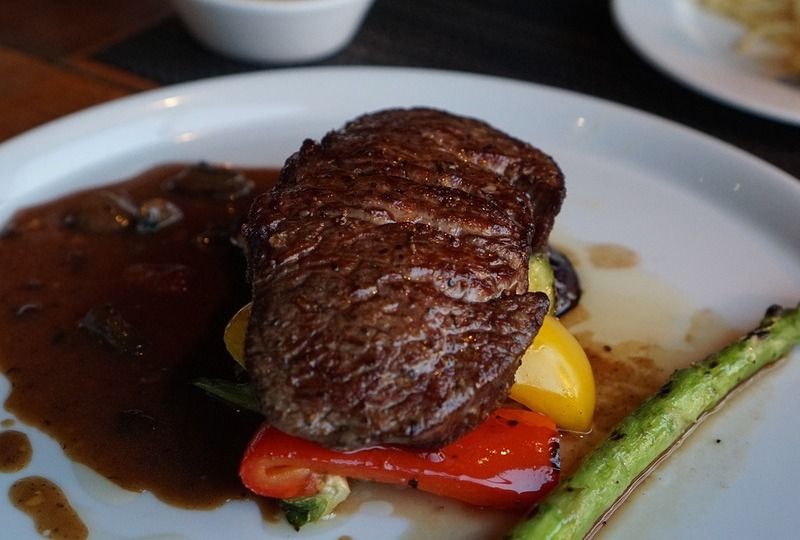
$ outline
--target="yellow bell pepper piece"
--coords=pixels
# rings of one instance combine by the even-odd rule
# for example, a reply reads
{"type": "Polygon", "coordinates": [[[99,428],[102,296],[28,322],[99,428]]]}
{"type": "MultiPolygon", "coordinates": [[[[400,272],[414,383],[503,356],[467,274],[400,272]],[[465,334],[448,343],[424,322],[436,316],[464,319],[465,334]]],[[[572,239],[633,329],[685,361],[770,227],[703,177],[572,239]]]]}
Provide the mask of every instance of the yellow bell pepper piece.
{"type": "Polygon", "coordinates": [[[591,428],[595,404],[595,384],[591,366],[584,351],[577,341],[555,316],[548,315],[532,344],[524,353],[521,366],[517,370],[514,383],[510,392],[510,397],[529,408],[543,413],[551,418],[562,429],[587,433],[591,428]]]}
{"type": "Polygon", "coordinates": [[[224,340],[227,351],[240,365],[244,366],[244,356],[245,336],[246,330],[249,320],[252,304],[248,303],[235,314],[228,323],[224,332],[224,340]]]}

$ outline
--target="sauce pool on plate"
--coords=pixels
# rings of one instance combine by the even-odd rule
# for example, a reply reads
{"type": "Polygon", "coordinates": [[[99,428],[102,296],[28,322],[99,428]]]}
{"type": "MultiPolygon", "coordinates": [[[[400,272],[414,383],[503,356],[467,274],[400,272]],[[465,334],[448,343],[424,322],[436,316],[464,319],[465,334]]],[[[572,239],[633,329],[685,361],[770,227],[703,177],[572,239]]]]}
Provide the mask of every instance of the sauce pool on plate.
{"type": "Polygon", "coordinates": [[[247,171],[245,182],[217,177],[210,167],[163,166],[123,183],[78,193],[18,213],[5,228],[0,241],[0,260],[4,261],[0,283],[0,368],[12,385],[5,407],[20,419],[55,437],[70,458],[88,466],[127,490],[149,490],[164,501],[188,508],[209,508],[245,495],[237,474],[241,452],[260,421],[256,415],[239,412],[209,397],[190,383],[197,377],[222,377],[232,379],[243,376],[223,348],[222,335],[227,319],[250,298],[242,251],[231,243],[253,197],[275,183],[276,170],[247,171]]]}

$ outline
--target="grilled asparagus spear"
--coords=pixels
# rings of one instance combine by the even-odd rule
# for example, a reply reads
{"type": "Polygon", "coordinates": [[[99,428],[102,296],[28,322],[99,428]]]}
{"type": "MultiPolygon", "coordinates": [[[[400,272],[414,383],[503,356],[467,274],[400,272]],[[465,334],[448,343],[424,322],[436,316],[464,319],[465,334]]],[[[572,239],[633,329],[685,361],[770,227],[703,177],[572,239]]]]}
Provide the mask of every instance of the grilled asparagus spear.
{"type": "Polygon", "coordinates": [[[584,460],[576,472],[539,504],[530,518],[517,526],[508,536],[508,540],[583,539],[641,475],[647,473],[651,464],[679,440],[702,416],[720,403],[727,394],[762,368],[790,352],[800,341],[800,306],[789,310],[774,305],[768,311],[758,327],[734,343],[693,366],[677,371],[662,388],[619,424],[602,445],[584,460]]]}

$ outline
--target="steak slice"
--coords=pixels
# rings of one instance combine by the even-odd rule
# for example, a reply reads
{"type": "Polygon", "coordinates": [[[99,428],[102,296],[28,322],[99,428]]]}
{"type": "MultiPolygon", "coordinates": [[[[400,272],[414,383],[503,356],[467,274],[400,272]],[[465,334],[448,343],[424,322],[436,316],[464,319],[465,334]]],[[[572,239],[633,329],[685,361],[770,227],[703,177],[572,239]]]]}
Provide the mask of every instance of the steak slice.
{"type": "Polygon", "coordinates": [[[545,294],[527,292],[527,262],[532,251],[543,250],[565,192],[562,173],[548,155],[479,121],[422,108],[383,111],[360,117],[316,143],[308,140],[288,160],[274,189],[255,200],[243,231],[247,242],[253,302],[246,338],[246,366],[257,388],[263,412],[269,422],[285,432],[340,450],[383,444],[400,444],[428,447],[441,447],[474,427],[505,399],[522,355],[536,334],[549,305],[545,294]]]}

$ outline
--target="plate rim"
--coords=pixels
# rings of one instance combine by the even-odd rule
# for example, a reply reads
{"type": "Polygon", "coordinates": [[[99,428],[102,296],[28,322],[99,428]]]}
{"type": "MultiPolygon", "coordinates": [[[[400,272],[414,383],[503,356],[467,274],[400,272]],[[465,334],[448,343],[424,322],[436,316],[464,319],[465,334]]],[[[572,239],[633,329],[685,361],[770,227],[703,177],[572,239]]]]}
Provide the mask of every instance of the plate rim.
{"type": "MultiPolygon", "coordinates": [[[[353,75],[357,74],[408,75],[429,78],[457,78],[465,80],[478,80],[501,85],[528,87],[532,90],[586,101],[595,106],[622,116],[626,120],[650,123],[703,143],[711,145],[724,152],[735,154],[739,157],[768,170],[770,174],[794,186],[800,180],[778,166],[731,143],[718,138],[697,128],[686,125],[667,117],[610,99],[555,86],[524,80],[471,72],[430,68],[355,65],[351,66],[318,66],[271,69],[205,78],[152,89],[117,98],[79,110],[41,124],[0,142],[0,161],[8,159],[14,161],[14,154],[43,138],[54,138],[68,134],[72,127],[103,118],[105,126],[120,116],[130,116],[140,108],[178,94],[195,95],[239,82],[250,84],[256,80],[287,77],[313,77],[328,73],[353,75]]],[[[627,0],[611,0],[614,7],[627,0]]]]}

